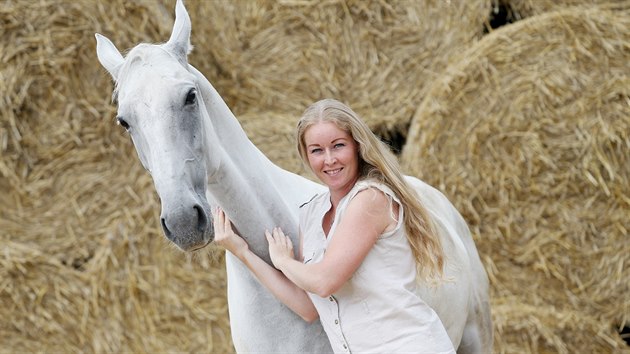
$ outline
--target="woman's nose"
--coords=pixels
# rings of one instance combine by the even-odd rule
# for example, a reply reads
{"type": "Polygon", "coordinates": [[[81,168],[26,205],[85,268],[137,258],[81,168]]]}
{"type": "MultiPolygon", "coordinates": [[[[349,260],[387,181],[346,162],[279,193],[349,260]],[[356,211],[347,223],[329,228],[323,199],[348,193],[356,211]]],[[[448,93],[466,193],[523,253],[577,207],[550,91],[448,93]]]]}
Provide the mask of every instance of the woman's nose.
{"type": "Polygon", "coordinates": [[[324,162],[329,165],[333,165],[336,160],[336,159],[332,153],[333,152],[327,151],[326,150],[325,156],[325,160],[324,162]]]}

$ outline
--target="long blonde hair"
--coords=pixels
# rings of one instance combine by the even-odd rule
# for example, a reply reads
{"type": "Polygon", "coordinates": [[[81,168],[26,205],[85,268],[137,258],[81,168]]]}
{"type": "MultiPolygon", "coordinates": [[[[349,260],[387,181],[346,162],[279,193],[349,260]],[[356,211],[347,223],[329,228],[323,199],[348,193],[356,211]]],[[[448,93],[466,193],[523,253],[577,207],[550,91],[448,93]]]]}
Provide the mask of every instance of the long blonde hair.
{"type": "Polygon", "coordinates": [[[296,139],[298,151],[303,162],[308,166],[308,160],[304,137],[306,130],[311,126],[320,122],[333,122],[341,129],[349,133],[357,143],[359,148],[359,179],[371,179],[387,185],[396,195],[400,200],[405,209],[404,213],[404,224],[407,238],[415,260],[418,275],[426,280],[442,278],[444,269],[444,253],[435,227],[428,212],[413,189],[405,180],[395,156],[387,145],[380,140],[360,117],[348,106],[334,99],[324,99],[313,104],[306,109],[298,123],[296,131],[296,139]]]}

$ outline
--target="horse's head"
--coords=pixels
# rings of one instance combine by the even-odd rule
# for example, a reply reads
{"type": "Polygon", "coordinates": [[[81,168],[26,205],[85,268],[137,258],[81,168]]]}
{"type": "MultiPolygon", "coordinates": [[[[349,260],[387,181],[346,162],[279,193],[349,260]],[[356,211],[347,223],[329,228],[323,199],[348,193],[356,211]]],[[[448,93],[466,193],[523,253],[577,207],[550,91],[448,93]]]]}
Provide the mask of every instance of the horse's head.
{"type": "Polygon", "coordinates": [[[184,251],[191,251],[206,246],[213,238],[210,207],[205,194],[206,190],[208,165],[213,164],[205,157],[204,114],[204,102],[198,95],[198,86],[194,76],[189,70],[187,56],[191,47],[189,41],[191,26],[190,19],[182,2],[178,0],[176,8],[176,19],[171,36],[167,43],[160,45],[139,44],[123,57],[113,43],[102,35],[96,34],[98,59],[111,75],[116,83],[115,95],[118,103],[117,122],[127,130],[131,137],[142,165],[151,174],[162,205],[161,222],[165,236],[184,251]]]}

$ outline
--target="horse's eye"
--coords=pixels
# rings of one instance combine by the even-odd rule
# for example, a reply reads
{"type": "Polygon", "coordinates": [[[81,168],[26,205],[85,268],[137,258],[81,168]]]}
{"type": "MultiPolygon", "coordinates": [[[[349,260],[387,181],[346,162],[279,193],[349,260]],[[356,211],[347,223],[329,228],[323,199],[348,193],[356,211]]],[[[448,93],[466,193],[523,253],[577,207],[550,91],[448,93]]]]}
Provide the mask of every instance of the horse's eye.
{"type": "Polygon", "coordinates": [[[186,96],[185,105],[193,105],[196,101],[196,88],[195,90],[194,88],[189,90],[186,96]]]}
{"type": "Polygon", "coordinates": [[[117,124],[122,126],[125,130],[129,130],[130,127],[128,123],[121,117],[117,117],[117,124]]]}

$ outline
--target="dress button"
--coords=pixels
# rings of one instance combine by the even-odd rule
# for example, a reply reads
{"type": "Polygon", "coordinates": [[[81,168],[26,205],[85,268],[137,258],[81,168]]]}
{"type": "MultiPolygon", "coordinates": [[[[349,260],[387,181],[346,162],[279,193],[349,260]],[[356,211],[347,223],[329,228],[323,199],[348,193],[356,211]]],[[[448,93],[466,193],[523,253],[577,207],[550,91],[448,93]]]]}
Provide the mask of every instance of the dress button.
{"type": "Polygon", "coordinates": [[[343,347],[345,349],[347,349],[347,346],[344,342],[343,347]]]}
{"type": "Polygon", "coordinates": [[[335,321],[335,325],[336,324],[340,323],[338,321],[338,319],[335,319],[334,323],[335,321]]]}

